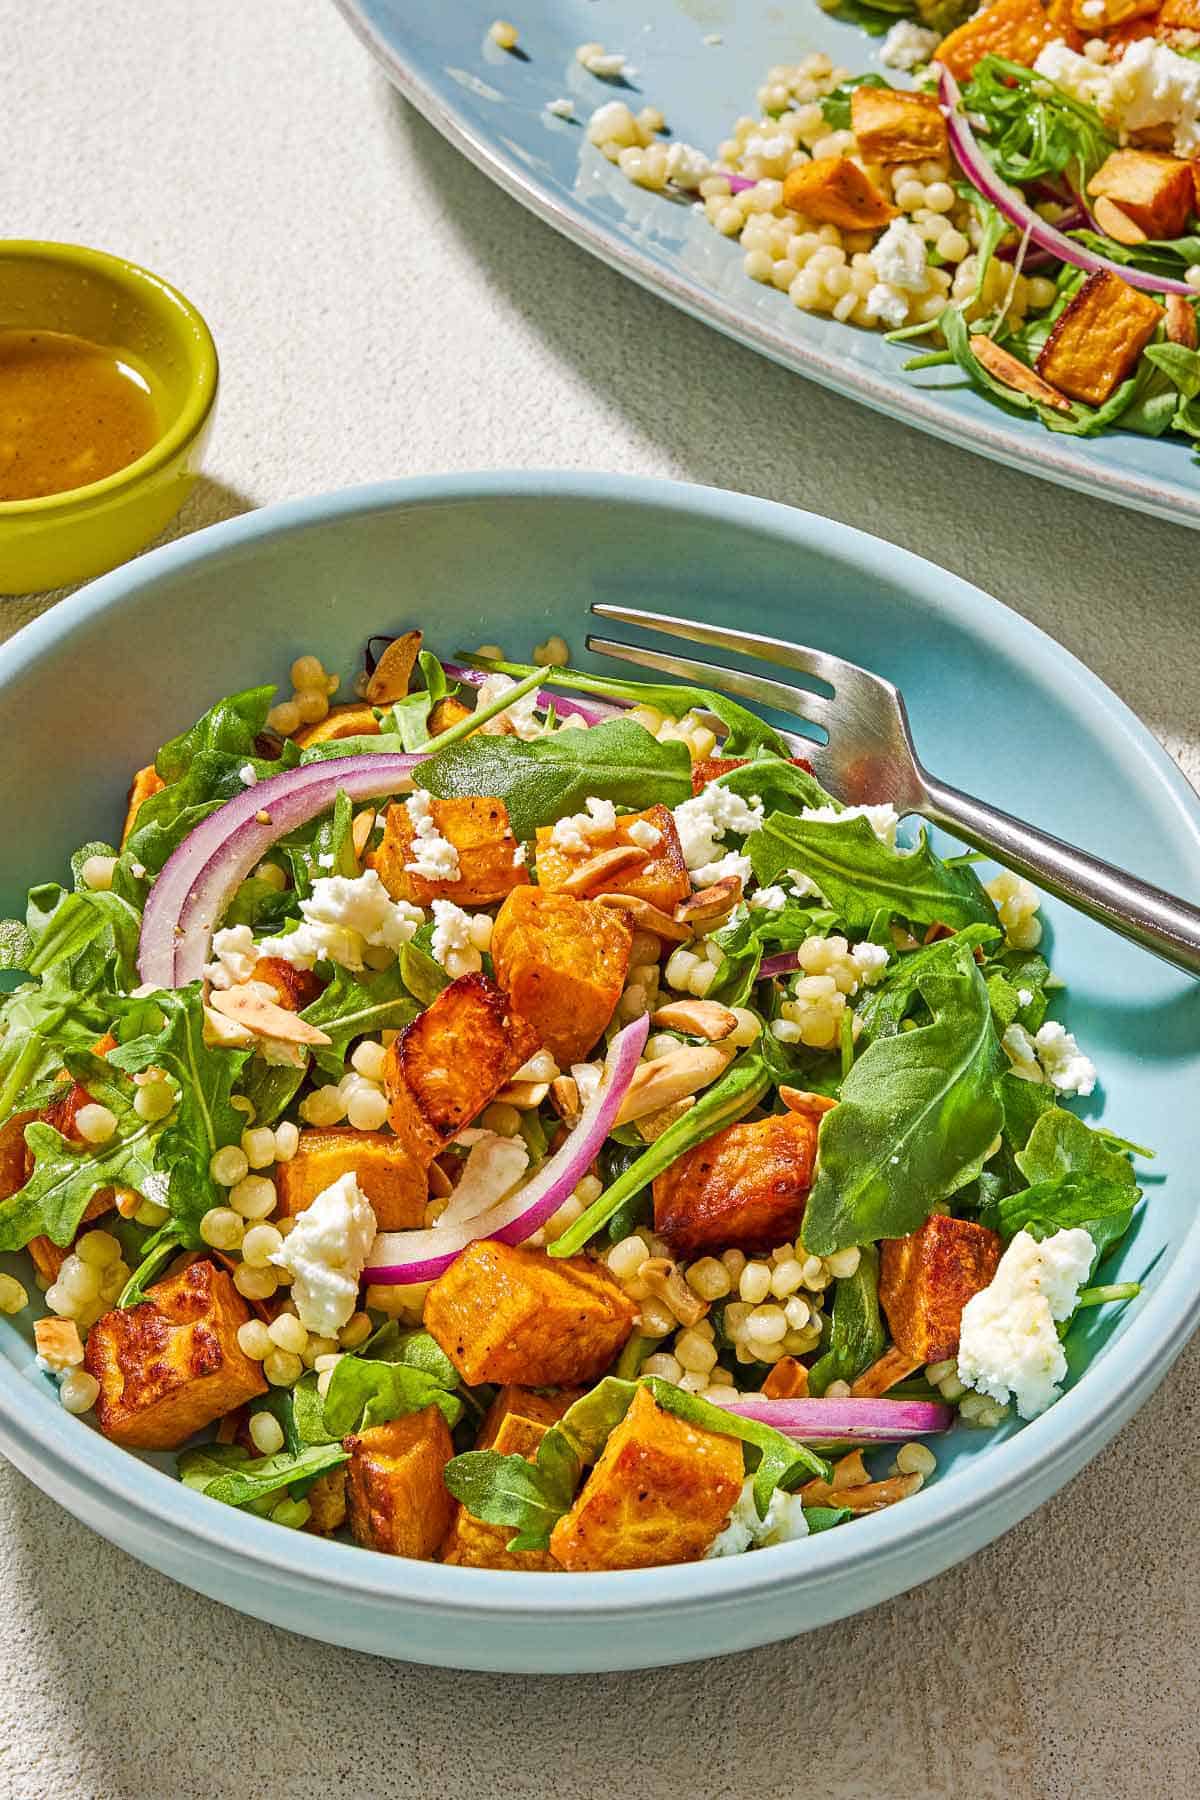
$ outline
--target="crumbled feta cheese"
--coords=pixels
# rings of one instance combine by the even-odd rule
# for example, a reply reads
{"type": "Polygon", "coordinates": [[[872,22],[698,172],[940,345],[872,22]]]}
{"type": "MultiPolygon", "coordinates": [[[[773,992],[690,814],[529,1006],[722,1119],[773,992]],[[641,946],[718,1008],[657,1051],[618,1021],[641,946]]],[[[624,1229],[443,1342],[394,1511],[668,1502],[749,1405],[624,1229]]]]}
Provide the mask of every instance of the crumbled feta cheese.
{"type": "MultiPolygon", "coordinates": [[[[514,701],[504,710],[482,724],[478,729],[486,735],[504,734],[507,729],[525,742],[542,735],[542,726],[536,716],[537,695],[534,689],[514,701]]],[[[497,672],[488,675],[480,685],[477,694],[477,708],[481,710],[489,706],[517,687],[517,682],[507,675],[497,672]]]]}
{"type": "Polygon", "coordinates": [[[1040,1062],[1051,1085],[1064,1094],[1090,1095],[1095,1088],[1097,1072],[1093,1063],[1080,1049],[1075,1038],[1060,1022],[1048,1021],[1039,1029],[1034,1040],[1040,1062]]]}
{"type": "Polygon", "coordinates": [[[574,104],[570,98],[560,97],[546,103],[546,110],[554,116],[565,119],[574,118],[574,104]]]}
{"type": "Polygon", "coordinates": [[[759,889],[749,896],[748,904],[751,908],[774,914],[783,910],[787,902],[787,894],[781,885],[773,885],[759,889]]]}
{"type": "Polygon", "coordinates": [[[714,1559],[799,1539],[809,1535],[800,1495],[787,1493],[777,1488],[772,1496],[765,1518],[759,1519],[753,1496],[753,1478],[748,1478],[724,1528],[707,1551],[705,1559],[714,1559]]]}
{"type": "Polygon", "coordinates": [[[1117,62],[1098,65],[1090,56],[1077,54],[1061,41],[1050,43],[1038,54],[1034,69],[1075,98],[1095,107],[1106,124],[1117,129],[1122,137],[1162,126],[1172,127],[1175,154],[1188,159],[1200,152],[1200,64],[1151,37],[1130,42],[1117,62]]]}
{"type": "Polygon", "coordinates": [[[666,163],[667,178],[680,188],[689,191],[698,190],[700,183],[712,173],[711,161],[704,152],[684,142],[673,142],[668,147],[666,163]]]}
{"type": "Polygon", "coordinates": [[[333,869],[335,862],[335,855],[331,852],[325,852],[318,854],[316,860],[319,867],[325,869],[333,869]]]}
{"type": "Polygon", "coordinates": [[[240,925],[216,931],[212,941],[213,962],[206,967],[204,973],[211,987],[223,990],[248,981],[260,956],[267,953],[255,946],[249,925],[240,925]]]}
{"type": "Polygon", "coordinates": [[[272,1263],[292,1272],[291,1294],[299,1318],[309,1331],[322,1336],[335,1336],[355,1311],[361,1275],[376,1233],[376,1218],[353,1172],[347,1172],[320,1193],[312,1203],[297,1216],[296,1223],[280,1249],[270,1257],[272,1263]]]}
{"type": "Polygon", "coordinates": [[[892,288],[883,284],[877,284],[868,291],[866,305],[872,315],[890,329],[897,329],[905,323],[908,310],[907,301],[892,288]]]}
{"type": "Polygon", "coordinates": [[[1044,1077],[1033,1038],[1023,1026],[1014,1022],[1004,1032],[1001,1039],[1001,1045],[1010,1062],[1014,1074],[1021,1079],[1034,1083],[1042,1082],[1044,1077]]]}
{"type": "Polygon", "coordinates": [[[1089,1275],[1096,1247],[1086,1230],[1075,1228],[1058,1231],[1040,1243],[1024,1230],[1017,1233],[1005,1251],[990,1285],[967,1301],[962,1314],[957,1370],[960,1381],[1002,1404],[1014,1397],[1020,1417],[1029,1420],[1045,1410],[1061,1393],[1058,1385],[1067,1373],[1067,1361],[1054,1323],[1067,1319],[1074,1308],[1078,1291],[1089,1275]]]}
{"type": "Polygon", "coordinates": [[[1028,1007],[1032,1002],[1034,997],[1032,991],[1028,988],[1023,987],[1018,989],[1017,997],[1019,1005],[1023,1008],[1028,1007]]]}
{"type": "Polygon", "coordinates": [[[589,796],[585,802],[586,811],[564,817],[556,822],[551,833],[551,845],[567,853],[584,853],[591,849],[594,840],[612,835],[616,829],[616,812],[613,802],[589,796]]]}
{"type": "Polygon", "coordinates": [[[883,945],[864,941],[854,946],[850,953],[850,959],[854,967],[858,971],[862,984],[866,986],[875,985],[881,977],[889,959],[889,953],[883,945]]]}
{"type": "Polygon", "coordinates": [[[629,825],[626,834],[631,844],[646,851],[653,850],[662,840],[663,835],[662,830],[647,819],[636,819],[629,825]]]}
{"type": "Polygon", "coordinates": [[[985,890],[997,908],[1000,921],[1005,930],[1007,947],[1026,950],[1034,948],[1040,941],[1042,934],[1041,920],[1037,917],[1041,896],[1029,881],[1010,871],[1005,870],[985,885],[985,890]]]}
{"type": "Polygon", "coordinates": [[[881,282],[905,292],[922,293],[926,284],[926,242],[920,230],[906,220],[901,218],[894,220],[869,252],[872,264],[881,282]]]}
{"type": "Polygon", "coordinates": [[[300,903],[302,922],[292,933],[263,941],[257,948],[261,956],[279,958],[298,968],[311,969],[318,960],[332,961],[354,972],[363,968],[362,952],[366,946],[396,952],[411,939],[425,918],[420,909],[403,900],[393,900],[373,869],[357,877],[320,877],[314,882],[311,896],[300,903]]]}
{"type": "Polygon", "coordinates": [[[727,831],[743,837],[757,830],[763,822],[764,812],[761,802],[753,797],[748,801],[718,782],[707,784],[700,793],[674,809],[673,816],[685,862],[697,886],[709,885],[707,866],[721,855],[720,839],[727,831]]]}
{"type": "Polygon", "coordinates": [[[891,803],[883,803],[878,805],[859,805],[847,807],[839,811],[833,806],[802,809],[800,816],[803,821],[837,824],[845,823],[859,817],[866,818],[876,836],[889,847],[894,848],[899,817],[891,803]]]}
{"type": "Polygon", "coordinates": [[[527,845],[523,842],[517,844],[512,855],[512,867],[519,868],[525,865],[527,858],[527,845]]]}
{"type": "Polygon", "coordinates": [[[940,41],[939,34],[904,18],[894,24],[887,33],[879,52],[880,61],[884,66],[909,71],[929,61],[940,41]]]}
{"type": "Polygon", "coordinates": [[[430,947],[434,959],[445,969],[450,953],[457,952],[461,953],[471,949],[471,916],[456,904],[443,900],[433,900],[432,907],[435,922],[430,947]]]}
{"type": "Polygon", "coordinates": [[[589,42],[577,46],[576,60],[588,73],[603,79],[631,78],[637,72],[627,64],[625,54],[606,51],[601,43],[589,42]]]}
{"type": "Polygon", "coordinates": [[[405,803],[414,832],[412,848],[413,860],[405,865],[406,871],[416,873],[431,881],[450,881],[458,879],[461,873],[458,854],[454,845],[439,833],[432,815],[430,793],[417,787],[405,803]]]}
{"type": "Polygon", "coordinates": [[[256,770],[251,763],[247,762],[239,768],[239,778],[245,787],[251,787],[257,783],[258,778],[256,770]]]}
{"type": "Polygon", "coordinates": [[[714,885],[721,880],[735,877],[740,879],[744,888],[753,877],[752,860],[746,855],[733,851],[729,851],[714,860],[690,872],[696,890],[714,885]]]}

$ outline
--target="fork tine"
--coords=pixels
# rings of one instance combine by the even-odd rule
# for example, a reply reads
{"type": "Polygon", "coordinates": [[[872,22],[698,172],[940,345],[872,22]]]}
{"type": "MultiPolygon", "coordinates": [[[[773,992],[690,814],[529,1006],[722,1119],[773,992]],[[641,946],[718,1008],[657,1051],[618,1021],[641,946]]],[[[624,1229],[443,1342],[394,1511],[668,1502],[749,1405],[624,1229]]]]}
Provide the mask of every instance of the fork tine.
{"type": "Polygon", "coordinates": [[[587,649],[719,691],[727,691],[741,698],[790,714],[826,729],[832,703],[824,697],[765,677],[714,665],[697,660],[589,635],[586,640],[587,649]]]}
{"type": "Polygon", "coordinates": [[[592,604],[591,611],[596,615],[762,660],[773,661],[836,686],[840,675],[866,673],[846,660],[808,646],[800,646],[772,637],[644,610],[597,602],[592,604]]]}

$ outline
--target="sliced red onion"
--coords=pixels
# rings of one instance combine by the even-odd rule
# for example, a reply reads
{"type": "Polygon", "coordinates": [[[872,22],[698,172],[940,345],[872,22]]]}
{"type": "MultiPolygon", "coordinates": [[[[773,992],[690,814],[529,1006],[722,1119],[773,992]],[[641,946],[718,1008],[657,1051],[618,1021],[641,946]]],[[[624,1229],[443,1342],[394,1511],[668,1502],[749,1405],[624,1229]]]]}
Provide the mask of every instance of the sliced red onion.
{"type": "Polygon", "coordinates": [[[759,977],[764,979],[787,975],[796,971],[799,967],[798,952],[793,950],[779,953],[762,961],[759,970],[759,977]]]}
{"type": "Polygon", "coordinates": [[[636,1069],[648,1035],[649,1017],[644,1015],[618,1032],[609,1048],[599,1086],[567,1140],[524,1187],[484,1213],[455,1227],[378,1234],[361,1279],[373,1285],[409,1285],[435,1280],[470,1243],[487,1237],[513,1246],[522,1243],[545,1223],[572,1193],[589,1168],[606,1139],[636,1069]]]}
{"type": "Polygon", "coordinates": [[[161,988],[181,987],[202,977],[214,928],[238,887],[277,839],[295,830],[334,804],[339,789],[359,801],[400,791],[423,758],[420,754],[380,754],[312,763],[257,782],[204,819],[177,847],[152,885],[143,916],[137,963],[143,981],[161,988]]]}
{"type": "Polygon", "coordinates": [[[960,108],[961,94],[956,80],[943,65],[939,78],[941,109],[946,119],[951,149],[968,180],[1019,230],[1028,234],[1029,240],[1061,261],[1090,273],[1111,272],[1133,287],[1152,293],[1178,293],[1195,300],[1198,291],[1183,281],[1120,264],[1084,248],[1040,217],[1021,196],[998,176],[982,150],[960,108]]]}
{"type": "MultiPolygon", "coordinates": [[[[538,710],[547,711],[553,706],[559,717],[576,716],[583,718],[590,726],[623,715],[629,703],[580,698],[574,695],[563,694],[540,688],[535,691],[535,702],[538,710]]],[[[444,672],[452,680],[480,687],[494,671],[472,668],[454,663],[443,663],[444,672]]]]}
{"type": "Polygon", "coordinates": [[[716,176],[723,178],[729,182],[731,193],[743,192],[753,188],[757,185],[757,180],[740,175],[730,170],[720,167],[715,167],[712,172],[716,176]]]}
{"type": "Polygon", "coordinates": [[[775,1399],[743,1397],[735,1401],[721,1403],[725,1411],[771,1426],[794,1441],[815,1443],[845,1441],[868,1444],[895,1442],[949,1429],[954,1419],[954,1410],[947,1405],[921,1401],[891,1400],[885,1398],[803,1399],[775,1399]]]}

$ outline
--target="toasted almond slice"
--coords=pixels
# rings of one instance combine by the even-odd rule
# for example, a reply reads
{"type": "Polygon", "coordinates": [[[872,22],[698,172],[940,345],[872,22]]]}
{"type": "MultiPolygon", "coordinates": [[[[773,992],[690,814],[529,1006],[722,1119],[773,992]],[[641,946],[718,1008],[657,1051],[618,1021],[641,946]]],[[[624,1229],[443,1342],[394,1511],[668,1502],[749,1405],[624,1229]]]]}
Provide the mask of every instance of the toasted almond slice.
{"type": "Polygon", "coordinates": [[[695,1104],[695,1096],[688,1096],[636,1121],[636,1128],[641,1139],[648,1144],[656,1141],[695,1104]]]}
{"type": "Polygon", "coordinates": [[[653,1257],[642,1263],[637,1275],[646,1285],[650,1292],[663,1300],[683,1326],[693,1326],[708,1314],[709,1306],[688,1285],[675,1262],[667,1258],[653,1257]]]}
{"type": "Polygon", "coordinates": [[[735,1013],[720,1003],[699,999],[673,1001],[659,1008],[652,1016],[652,1023],[667,1030],[675,1030],[687,1035],[703,1037],[714,1043],[724,1039],[737,1029],[738,1021],[735,1013]]]}
{"type": "Polygon", "coordinates": [[[778,1090],[779,1096],[787,1110],[798,1113],[805,1113],[818,1118],[835,1107],[838,1103],[830,1097],[783,1085],[778,1090]]]}
{"type": "Polygon", "coordinates": [[[445,1169],[437,1158],[433,1159],[427,1169],[430,1199],[446,1199],[453,1193],[453,1185],[445,1169]]]}
{"type": "Polygon", "coordinates": [[[560,1075],[550,1084],[549,1093],[551,1104],[559,1117],[569,1122],[574,1121],[579,1115],[581,1110],[578,1084],[572,1076],[560,1075]]]}
{"type": "Polygon", "coordinates": [[[204,1006],[203,1040],[206,1047],[230,1049],[253,1047],[255,1034],[231,1018],[227,1018],[214,1011],[210,1004],[204,1006]]]}
{"type": "Polygon", "coordinates": [[[259,1037],[306,1045],[327,1045],[332,1041],[327,1034],[265,997],[259,984],[250,982],[211,992],[209,1003],[211,1009],[259,1037]]]}
{"type": "Polygon", "coordinates": [[[921,1365],[919,1360],[910,1357],[893,1345],[860,1375],[851,1385],[852,1397],[880,1397],[897,1383],[905,1379],[921,1365]]]}
{"type": "Polygon", "coordinates": [[[1125,246],[1134,246],[1147,242],[1147,233],[1109,197],[1101,196],[1093,201],[1092,212],[1097,224],[1106,235],[1125,246]]]}
{"type": "Polygon", "coordinates": [[[720,1076],[728,1065],[733,1053],[714,1045],[686,1047],[638,1065],[614,1121],[618,1125],[632,1122],[703,1089],[720,1076]]]}
{"type": "Polygon", "coordinates": [[[1166,332],[1168,341],[1186,348],[1195,349],[1197,345],[1197,321],[1194,307],[1184,295],[1169,293],[1166,297],[1166,332]]]}
{"type": "Polygon", "coordinates": [[[1026,394],[1042,404],[1063,412],[1070,412],[1072,408],[1070,400],[1012,354],[982,334],[971,334],[969,346],[979,362],[1002,384],[1026,394]]]}
{"type": "Polygon", "coordinates": [[[806,1398],[809,1392],[807,1367],[792,1356],[786,1355],[773,1365],[763,1384],[761,1391],[764,1397],[781,1399],[794,1398],[806,1398]]]}
{"type": "Polygon", "coordinates": [[[644,867],[649,860],[649,854],[635,845],[615,847],[601,851],[576,867],[559,885],[558,892],[576,896],[585,896],[620,876],[631,874],[644,867]]]}
{"type": "Polygon", "coordinates": [[[34,1325],[35,1346],[38,1355],[55,1370],[80,1365],[84,1357],[84,1348],[76,1322],[71,1319],[54,1316],[37,1320],[34,1325]]]}
{"type": "Polygon", "coordinates": [[[408,691],[411,674],[421,647],[422,635],[421,630],[410,630],[393,640],[383,651],[366,685],[364,698],[373,705],[385,705],[405,697],[408,691]]]}
{"type": "Polygon", "coordinates": [[[376,819],[375,809],[367,808],[355,815],[351,827],[351,839],[356,859],[361,862],[370,840],[376,819]]]}
{"type": "Polygon", "coordinates": [[[806,1484],[799,1490],[804,1504],[810,1506],[843,1506],[855,1512],[871,1512],[895,1503],[917,1492],[923,1484],[923,1478],[919,1473],[892,1477],[858,1487],[837,1489],[819,1479],[806,1484]]]}
{"type": "Polygon", "coordinates": [[[872,1478],[865,1466],[861,1449],[857,1449],[840,1457],[833,1465],[831,1486],[834,1492],[839,1493],[868,1485],[872,1478]]]}
{"type": "Polygon", "coordinates": [[[595,896],[599,904],[625,912],[633,924],[669,942],[680,943],[688,941],[693,935],[691,926],[684,922],[679,922],[642,898],[620,893],[605,893],[595,896]]]}
{"type": "Polygon", "coordinates": [[[675,917],[677,921],[695,925],[719,918],[733,909],[742,899],[743,889],[740,877],[735,875],[725,877],[710,886],[693,893],[688,899],[681,902],[675,909],[675,917]]]}
{"type": "Polygon", "coordinates": [[[512,1081],[496,1095],[496,1100],[513,1106],[520,1110],[530,1110],[539,1106],[549,1093],[549,1082],[512,1081]]]}

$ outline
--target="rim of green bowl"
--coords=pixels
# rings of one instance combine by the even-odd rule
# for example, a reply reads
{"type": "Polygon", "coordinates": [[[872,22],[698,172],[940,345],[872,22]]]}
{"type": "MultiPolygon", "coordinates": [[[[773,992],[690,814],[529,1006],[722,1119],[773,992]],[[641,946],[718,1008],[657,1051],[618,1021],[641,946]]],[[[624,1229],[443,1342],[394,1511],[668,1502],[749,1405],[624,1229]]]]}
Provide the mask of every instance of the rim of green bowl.
{"type": "Polygon", "coordinates": [[[74,268],[92,269],[149,299],[155,310],[172,325],[183,347],[191,373],[186,400],[171,425],[142,456],[100,480],[54,494],[0,502],[0,522],[89,505],[149,477],[179,453],[203,429],[215,402],[219,378],[219,361],[215,343],[204,316],[177,287],[141,265],[114,254],[85,246],[49,240],[0,239],[0,261],[40,260],[74,268]]]}

